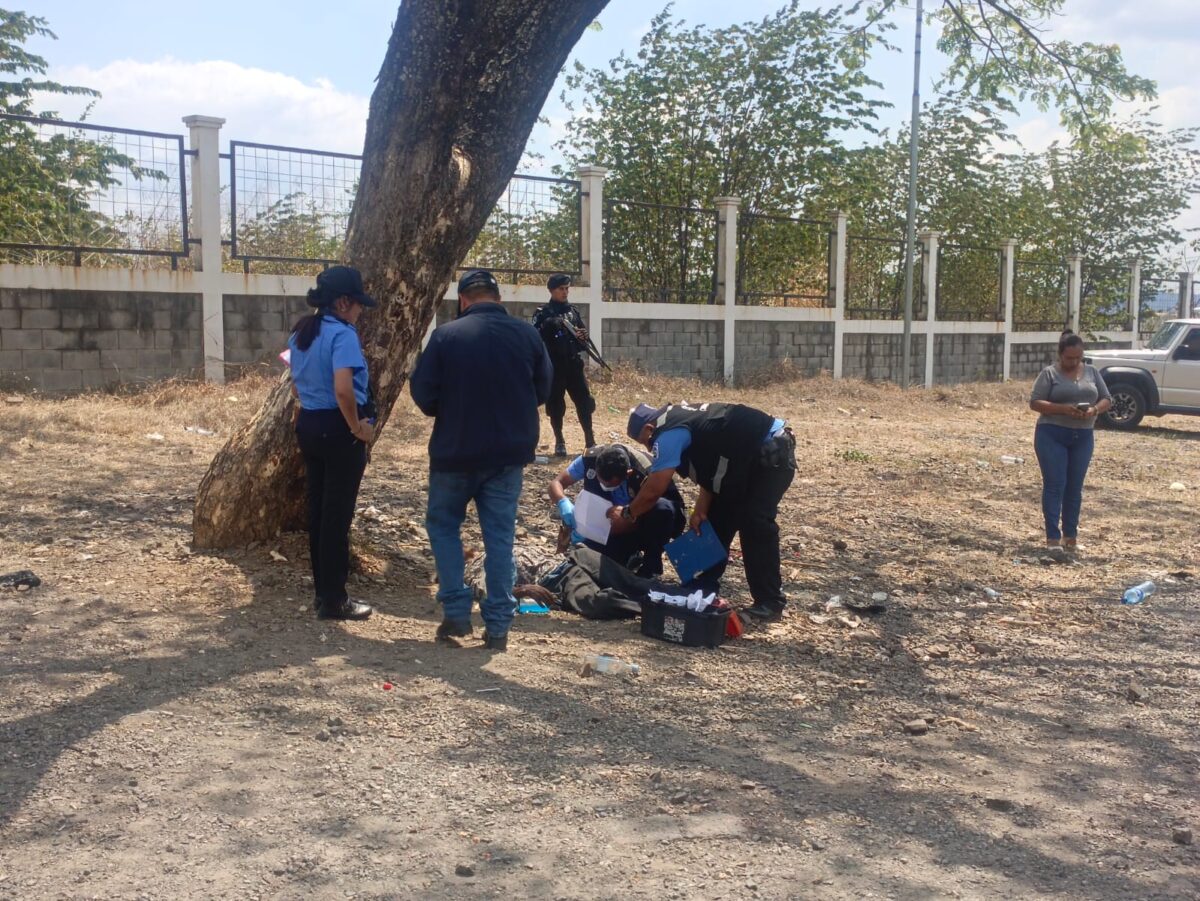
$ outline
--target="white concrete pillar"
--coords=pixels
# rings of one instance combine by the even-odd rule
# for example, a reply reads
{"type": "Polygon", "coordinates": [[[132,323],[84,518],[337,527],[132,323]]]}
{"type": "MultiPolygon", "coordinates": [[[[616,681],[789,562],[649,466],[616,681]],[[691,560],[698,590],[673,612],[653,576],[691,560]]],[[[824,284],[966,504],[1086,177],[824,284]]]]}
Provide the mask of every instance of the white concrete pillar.
{"type": "Polygon", "coordinates": [[[732,384],[735,371],[737,229],[738,207],[741,199],[735,197],[718,197],[715,201],[718,213],[717,258],[717,296],[724,305],[724,339],[723,344],[724,366],[724,379],[727,384],[732,384]]]}
{"type": "Polygon", "coordinates": [[[927,389],[934,385],[934,367],[936,343],[937,299],[937,277],[939,257],[939,232],[922,232],[918,237],[923,247],[922,282],[927,312],[926,321],[927,333],[924,384],[927,389]]]}
{"type": "Polygon", "coordinates": [[[1140,259],[1136,258],[1131,262],[1130,275],[1130,287],[1128,297],[1129,326],[1132,331],[1132,340],[1131,347],[1137,349],[1140,345],[1140,288],[1141,266],[1140,259]]]}
{"type": "Polygon", "coordinates": [[[1008,239],[1001,243],[1002,265],[1002,294],[1004,325],[1004,340],[1002,380],[1006,382],[1010,379],[1011,369],[1011,336],[1014,328],[1015,282],[1015,267],[1017,251],[1017,240],[1008,239]]]}
{"type": "Polygon", "coordinates": [[[202,297],[202,325],[205,380],[222,384],[225,379],[225,366],[222,279],[220,152],[219,148],[220,128],[226,121],[221,118],[191,114],[182,119],[189,129],[189,148],[196,152],[191,169],[191,209],[193,220],[191,235],[200,241],[199,253],[193,258],[198,271],[202,297]]]}
{"type": "Polygon", "coordinates": [[[1067,256],[1068,274],[1068,326],[1074,333],[1079,333],[1081,318],[1082,277],[1083,255],[1074,254],[1067,256]]]}
{"type": "Polygon", "coordinates": [[[837,379],[843,376],[844,342],[843,333],[845,314],[847,278],[847,243],[848,215],[843,211],[836,211],[834,219],[834,240],[831,264],[834,292],[833,339],[833,377],[837,379]]]}
{"type": "Polygon", "coordinates": [[[1194,274],[1189,271],[1179,271],[1179,318],[1192,318],[1194,311],[1194,299],[1193,295],[1195,284],[1194,274]]]}
{"type": "Polygon", "coordinates": [[[603,353],[604,294],[603,277],[603,200],[604,180],[608,170],[598,165],[583,165],[577,171],[577,177],[581,183],[580,214],[581,240],[581,281],[589,287],[589,333],[599,351],[603,353]]]}

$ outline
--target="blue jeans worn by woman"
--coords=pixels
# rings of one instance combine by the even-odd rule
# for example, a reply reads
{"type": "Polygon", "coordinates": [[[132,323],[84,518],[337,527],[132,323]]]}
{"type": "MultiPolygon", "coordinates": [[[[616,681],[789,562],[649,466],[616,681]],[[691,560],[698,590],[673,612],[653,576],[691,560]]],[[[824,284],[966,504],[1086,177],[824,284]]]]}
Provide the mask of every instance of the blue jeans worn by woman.
{"type": "Polygon", "coordinates": [[[1042,504],[1047,540],[1073,539],[1077,537],[1083,485],[1094,449],[1094,433],[1092,428],[1070,428],[1049,423],[1040,423],[1036,426],[1034,445],[1043,480],[1042,504]],[[1061,516],[1061,532],[1059,526],[1061,516]]]}
{"type": "Polygon", "coordinates": [[[475,502],[484,541],[486,596],[481,605],[481,612],[489,637],[506,636],[515,614],[516,602],[512,594],[515,578],[513,551],[517,508],[522,486],[523,466],[514,465],[495,469],[455,472],[435,471],[430,473],[426,526],[435,560],[439,584],[438,597],[447,620],[470,621],[472,592],[464,583],[464,560],[461,530],[469,501],[475,502]]]}

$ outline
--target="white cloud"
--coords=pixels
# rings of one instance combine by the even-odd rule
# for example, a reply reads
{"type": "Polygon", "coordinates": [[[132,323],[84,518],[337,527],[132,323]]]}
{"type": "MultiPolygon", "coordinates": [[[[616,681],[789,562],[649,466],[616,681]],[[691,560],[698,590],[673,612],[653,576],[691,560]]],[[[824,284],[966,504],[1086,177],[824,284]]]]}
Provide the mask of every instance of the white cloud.
{"type": "Polygon", "coordinates": [[[1030,153],[1038,153],[1047,149],[1055,140],[1062,144],[1070,143],[1070,135],[1057,118],[1052,116],[1037,116],[1021,122],[1013,127],[1012,131],[1020,143],[1020,149],[1030,153]]]}
{"type": "Polygon", "coordinates": [[[1200,85],[1192,84],[1181,84],[1162,91],[1154,104],[1159,108],[1154,111],[1154,119],[1169,128],[1200,126],[1200,85]]]}
{"type": "MultiPolygon", "coordinates": [[[[192,113],[226,118],[221,143],[234,139],[361,154],[370,99],[340,90],[323,78],[309,84],[289,75],[217,60],[187,62],[167,57],[153,62],[118,60],[97,68],[77,66],[55,68],[51,76],[62,82],[93,87],[102,93],[89,117],[94,123],[176,133],[187,133],[181,118],[192,113]]],[[[67,119],[79,114],[84,106],[76,99],[54,98],[54,107],[67,119]]]]}
{"type": "Polygon", "coordinates": [[[1064,15],[1049,22],[1050,30],[1055,37],[1125,45],[1171,42],[1193,42],[1200,31],[1200,6],[1193,0],[1146,0],[1133,4],[1126,0],[1073,0],[1067,7],[1064,15]]]}

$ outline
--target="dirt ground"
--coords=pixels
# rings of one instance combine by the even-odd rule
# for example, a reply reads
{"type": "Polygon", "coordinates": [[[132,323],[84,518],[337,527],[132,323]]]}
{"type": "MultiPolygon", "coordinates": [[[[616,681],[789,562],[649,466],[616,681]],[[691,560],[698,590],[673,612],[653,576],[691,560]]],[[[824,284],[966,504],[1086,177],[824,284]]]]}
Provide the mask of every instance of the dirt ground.
{"type": "MultiPolygon", "coordinates": [[[[738,398],[793,422],[801,467],[782,514],[790,616],[713,652],[643,639],[635,622],[592,623],[564,614],[519,617],[506,655],[434,645],[432,566],[422,528],[427,423],[408,403],[387,428],[366,478],[354,532],[359,566],[351,590],[378,608],[369,622],[341,625],[314,621],[302,535],[230,554],[193,553],[189,545],[192,495],[210,456],[266,389],[261,378],[218,388],[167,386],[136,396],[0,402],[0,573],[29,567],[45,581],[31,592],[0,591],[0,898],[1011,898],[1200,898],[1200,855],[1187,830],[1200,828],[1200,605],[1196,503],[1200,419],[1154,419],[1131,435],[1101,431],[1085,497],[1081,557],[1065,565],[1039,559],[1038,480],[1025,384],[913,391],[825,379],[787,381],[737,392],[627,373],[598,388],[601,433],[619,431],[633,402],[738,398]],[[604,650],[641,664],[640,678],[580,677],[582,656],[604,650]],[[888,592],[887,612],[856,619],[826,601],[888,592]],[[1121,590],[1150,577],[1162,590],[1141,607],[1121,606],[1121,590]],[[921,717],[926,734],[904,731],[921,717]]],[[[530,467],[520,525],[522,540],[549,544],[556,530],[543,490],[554,468],[530,467]]],[[[725,593],[738,604],[748,600],[736,556],[725,593]]]]}

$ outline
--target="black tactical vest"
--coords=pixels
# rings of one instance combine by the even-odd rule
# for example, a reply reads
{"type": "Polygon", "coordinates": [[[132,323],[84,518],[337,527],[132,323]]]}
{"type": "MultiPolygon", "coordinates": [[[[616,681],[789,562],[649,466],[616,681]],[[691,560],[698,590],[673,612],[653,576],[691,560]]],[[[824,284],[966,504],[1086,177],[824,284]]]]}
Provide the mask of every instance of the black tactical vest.
{"type": "Polygon", "coordinates": [[[672,405],[656,420],[652,444],[661,432],[675,428],[685,428],[691,433],[691,443],[684,453],[678,470],[687,477],[717,495],[734,496],[743,489],[750,465],[761,448],[774,419],[764,412],[741,404],[709,403],[695,406],[686,404],[672,405]]]}

